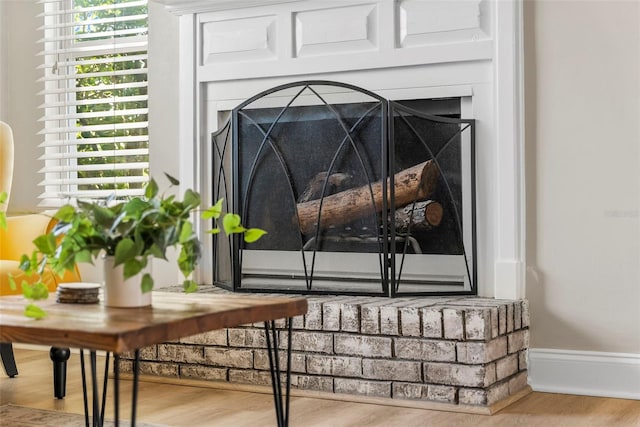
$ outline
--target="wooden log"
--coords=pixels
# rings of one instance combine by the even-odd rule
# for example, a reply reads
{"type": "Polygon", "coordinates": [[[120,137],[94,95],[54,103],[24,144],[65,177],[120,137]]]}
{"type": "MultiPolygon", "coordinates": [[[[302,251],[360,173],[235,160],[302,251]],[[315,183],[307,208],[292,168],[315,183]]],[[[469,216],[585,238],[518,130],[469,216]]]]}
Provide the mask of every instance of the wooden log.
{"type": "MultiPolygon", "coordinates": [[[[322,209],[320,223],[320,229],[347,223],[357,219],[369,216],[376,212],[381,212],[383,201],[382,180],[371,184],[371,188],[367,185],[350,189],[325,197],[322,201],[322,209]]],[[[401,207],[418,200],[428,198],[435,190],[439,175],[438,169],[435,163],[430,160],[399,172],[394,175],[395,191],[395,207],[401,207]]],[[[310,234],[315,232],[321,200],[314,200],[297,204],[298,217],[300,229],[303,234],[310,234]]],[[[390,193],[389,180],[387,180],[387,192],[390,193]]],[[[388,193],[387,200],[390,204],[390,198],[388,193]]]]}
{"type": "Polygon", "coordinates": [[[395,224],[396,232],[403,233],[415,232],[422,231],[420,232],[428,231],[436,227],[441,223],[443,215],[443,209],[441,203],[431,200],[417,202],[409,204],[395,211],[395,220],[391,222],[395,224]]]}

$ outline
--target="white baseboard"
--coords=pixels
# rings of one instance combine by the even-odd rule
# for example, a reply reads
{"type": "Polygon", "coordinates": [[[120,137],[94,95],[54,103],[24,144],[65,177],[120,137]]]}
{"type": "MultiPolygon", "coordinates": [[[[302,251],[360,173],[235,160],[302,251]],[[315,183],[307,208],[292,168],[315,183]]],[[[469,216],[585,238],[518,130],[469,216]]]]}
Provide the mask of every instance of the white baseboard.
{"type": "Polygon", "coordinates": [[[529,349],[529,384],[534,391],[619,398],[634,399],[640,400],[640,354],[564,350],[558,349],[529,349]]]}

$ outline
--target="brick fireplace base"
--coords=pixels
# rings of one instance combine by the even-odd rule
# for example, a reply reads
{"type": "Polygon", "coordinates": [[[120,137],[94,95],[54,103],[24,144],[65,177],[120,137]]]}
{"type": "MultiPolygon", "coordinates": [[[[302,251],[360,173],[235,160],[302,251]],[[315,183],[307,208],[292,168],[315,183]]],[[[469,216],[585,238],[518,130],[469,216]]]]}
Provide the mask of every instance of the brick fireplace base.
{"type": "MultiPolygon", "coordinates": [[[[529,338],[529,318],[527,301],[500,300],[472,297],[416,297],[392,299],[370,297],[324,296],[310,298],[307,316],[294,318],[292,341],[292,388],[396,400],[444,404],[454,410],[456,406],[491,407],[527,389],[527,353],[529,338]]],[[[145,374],[256,385],[270,385],[269,367],[262,324],[253,324],[203,334],[146,348],[141,353],[141,372],[145,374]]],[[[124,360],[121,367],[124,372],[131,371],[131,361],[124,360]]],[[[214,287],[204,287],[201,292],[227,292],[214,287]]],[[[286,332],[281,330],[281,343],[286,343],[286,332]]]]}

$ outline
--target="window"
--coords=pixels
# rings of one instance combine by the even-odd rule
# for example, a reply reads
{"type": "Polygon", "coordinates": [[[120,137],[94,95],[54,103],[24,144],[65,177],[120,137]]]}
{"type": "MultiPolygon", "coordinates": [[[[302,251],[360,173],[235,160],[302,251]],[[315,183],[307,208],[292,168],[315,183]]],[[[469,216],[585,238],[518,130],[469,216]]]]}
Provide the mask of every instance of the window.
{"type": "Polygon", "coordinates": [[[41,205],[51,207],[60,205],[70,199],[104,198],[115,194],[117,198],[140,195],[148,178],[147,67],[147,0],[40,0],[44,7],[43,76],[45,101],[43,105],[44,167],[41,171],[44,175],[41,205]]]}

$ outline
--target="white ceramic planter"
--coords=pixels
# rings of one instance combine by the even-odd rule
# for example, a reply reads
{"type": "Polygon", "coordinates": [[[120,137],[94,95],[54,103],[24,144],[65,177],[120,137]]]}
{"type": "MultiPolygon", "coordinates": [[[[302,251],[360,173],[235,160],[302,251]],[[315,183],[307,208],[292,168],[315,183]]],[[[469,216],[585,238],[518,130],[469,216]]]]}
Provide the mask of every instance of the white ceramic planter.
{"type": "Polygon", "coordinates": [[[103,258],[104,262],[103,302],[105,306],[127,308],[142,307],[151,305],[152,292],[143,293],[140,284],[143,273],[150,272],[150,265],[137,275],[126,280],[123,279],[123,264],[114,268],[114,257],[108,256],[103,258]]]}

